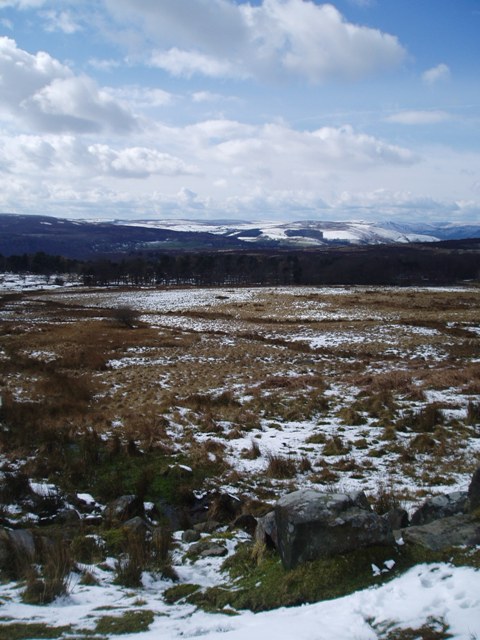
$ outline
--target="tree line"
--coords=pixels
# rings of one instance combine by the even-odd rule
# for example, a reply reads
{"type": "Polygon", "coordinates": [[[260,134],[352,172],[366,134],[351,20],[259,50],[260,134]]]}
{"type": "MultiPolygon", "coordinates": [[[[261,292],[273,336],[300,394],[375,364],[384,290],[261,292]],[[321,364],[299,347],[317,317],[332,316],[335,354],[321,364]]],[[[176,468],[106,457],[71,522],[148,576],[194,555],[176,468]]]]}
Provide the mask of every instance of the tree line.
{"type": "Polygon", "coordinates": [[[31,273],[49,276],[59,274],[77,274],[86,286],[159,286],[182,285],[208,286],[223,285],[237,286],[254,285],[339,285],[344,284],[387,285],[450,284],[462,281],[480,279],[480,240],[444,243],[330,248],[321,250],[280,250],[147,253],[106,257],[85,261],[69,259],[40,252],[18,256],[0,256],[0,270],[21,273],[31,273]]]}

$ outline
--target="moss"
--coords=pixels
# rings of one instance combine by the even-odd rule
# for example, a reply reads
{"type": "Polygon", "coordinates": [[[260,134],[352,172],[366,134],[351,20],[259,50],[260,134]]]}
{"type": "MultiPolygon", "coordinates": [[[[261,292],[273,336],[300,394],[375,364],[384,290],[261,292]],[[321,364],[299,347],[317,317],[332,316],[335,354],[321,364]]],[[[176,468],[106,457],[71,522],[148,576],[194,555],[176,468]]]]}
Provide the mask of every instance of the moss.
{"type": "Polygon", "coordinates": [[[341,597],[358,589],[367,587],[383,581],[395,572],[373,576],[372,563],[381,567],[386,560],[394,559],[398,566],[403,566],[405,561],[395,549],[383,547],[373,547],[330,558],[325,558],[306,563],[290,571],[284,569],[277,554],[267,550],[260,559],[252,557],[252,544],[241,545],[236,554],[225,561],[223,567],[229,573],[232,583],[194,593],[187,598],[188,601],[209,611],[222,609],[227,606],[255,611],[259,611],[341,597]]]}
{"type": "Polygon", "coordinates": [[[69,633],[73,630],[71,626],[52,627],[42,623],[28,623],[16,622],[11,624],[2,625],[0,631],[3,638],[10,640],[28,640],[33,638],[37,639],[54,639],[62,637],[65,633],[69,633]]]}
{"type": "Polygon", "coordinates": [[[98,620],[95,628],[95,632],[101,634],[111,634],[115,635],[139,633],[148,630],[154,619],[154,615],[152,611],[148,610],[139,610],[135,611],[127,611],[120,616],[103,616],[98,620]]]}
{"type": "Polygon", "coordinates": [[[179,601],[184,599],[189,596],[198,591],[200,587],[197,585],[189,583],[185,583],[181,584],[175,585],[169,588],[164,591],[164,599],[167,604],[173,604],[179,601]]]}

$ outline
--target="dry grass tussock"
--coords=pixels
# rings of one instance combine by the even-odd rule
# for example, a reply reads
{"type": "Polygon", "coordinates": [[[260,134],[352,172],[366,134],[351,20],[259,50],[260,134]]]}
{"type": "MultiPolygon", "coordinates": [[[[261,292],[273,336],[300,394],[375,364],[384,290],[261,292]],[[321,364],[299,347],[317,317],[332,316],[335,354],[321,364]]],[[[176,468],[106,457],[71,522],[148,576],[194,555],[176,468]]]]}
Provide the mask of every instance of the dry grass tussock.
{"type": "Polygon", "coordinates": [[[60,479],[67,468],[71,480],[85,477],[80,468],[96,469],[98,486],[109,497],[118,483],[122,490],[143,484],[137,467],[147,466],[153,477],[144,492],[171,490],[162,474],[169,464],[183,463],[193,469],[191,482],[222,485],[224,479],[235,476],[259,489],[261,484],[288,482],[299,473],[308,473],[311,482],[325,484],[351,479],[385,461],[397,467],[400,475],[420,460],[430,478],[452,475],[452,460],[460,467],[468,461],[468,440],[477,428],[480,385],[477,338],[465,328],[480,323],[479,289],[462,291],[405,289],[358,288],[335,289],[258,290],[242,304],[213,296],[209,308],[149,312],[123,318],[106,302],[114,300],[114,294],[86,293],[19,295],[4,304],[0,366],[0,394],[3,398],[1,443],[7,457],[41,451],[42,463],[35,468],[45,477],[60,479]],[[265,455],[271,433],[280,439],[293,423],[311,425],[298,435],[306,451],[286,442],[283,455],[266,457],[264,470],[253,478],[225,462],[234,453],[246,465],[265,455]],[[451,391],[452,399],[432,410],[425,395],[433,390],[451,391]],[[325,348],[311,349],[308,339],[325,333],[342,338],[325,348]],[[455,394],[462,408],[454,420],[448,417],[455,394]],[[315,457],[321,452],[329,463],[319,468],[315,457]],[[361,457],[361,464],[351,464],[355,454],[361,457]],[[389,339],[380,337],[387,328],[389,339]],[[193,331],[195,320],[202,324],[193,331]]]}

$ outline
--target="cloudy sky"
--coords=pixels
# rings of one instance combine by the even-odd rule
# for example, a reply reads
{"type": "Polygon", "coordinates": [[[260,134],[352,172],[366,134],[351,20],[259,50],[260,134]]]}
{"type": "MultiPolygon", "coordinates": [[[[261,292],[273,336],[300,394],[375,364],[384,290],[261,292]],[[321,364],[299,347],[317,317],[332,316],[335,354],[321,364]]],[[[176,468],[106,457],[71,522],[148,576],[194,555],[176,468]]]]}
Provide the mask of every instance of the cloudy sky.
{"type": "Polygon", "coordinates": [[[334,0],[330,3],[313,0],[0,0],[0,212],[52,214],[63,217],[240,219],[247,220],[380,220],[480,222],[480,0],[334,0]]]}

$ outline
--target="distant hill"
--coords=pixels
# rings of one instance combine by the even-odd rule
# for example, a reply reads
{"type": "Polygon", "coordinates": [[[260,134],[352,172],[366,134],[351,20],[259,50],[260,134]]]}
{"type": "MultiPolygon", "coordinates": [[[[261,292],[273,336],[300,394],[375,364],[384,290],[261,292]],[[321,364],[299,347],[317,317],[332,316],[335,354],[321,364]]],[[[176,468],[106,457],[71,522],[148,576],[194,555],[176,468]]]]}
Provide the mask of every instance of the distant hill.
{"type": "Polygon", "coordinates": [[[39,252],[79,259],[90,259],[97,256],[111,256],[146,251],[239,249],[245,246],[243,242],[235,238],[221,237],[205,231],[190,232],[142,226],[134,227],[116,223],[61,219],[53,217],[30,215],[0,214],[0,254],[6,256],[28,254],[39,252]]]}
{"type": "Polygon", "coordinates": [[[104,221],[59,219],[55,217],[32,215],[0,214],[0,252],[3,256],[30,254],[38,252],[78,259],[90,259],[102,256],[117,256],[138,253],[181,251],[206,251],[321,248],[341,245],[350,246],[417,243],[474,238],[480,238],[480,225],[430,224],[306,221],[286,223],[270,222],[166,220],[104,221]]]}

